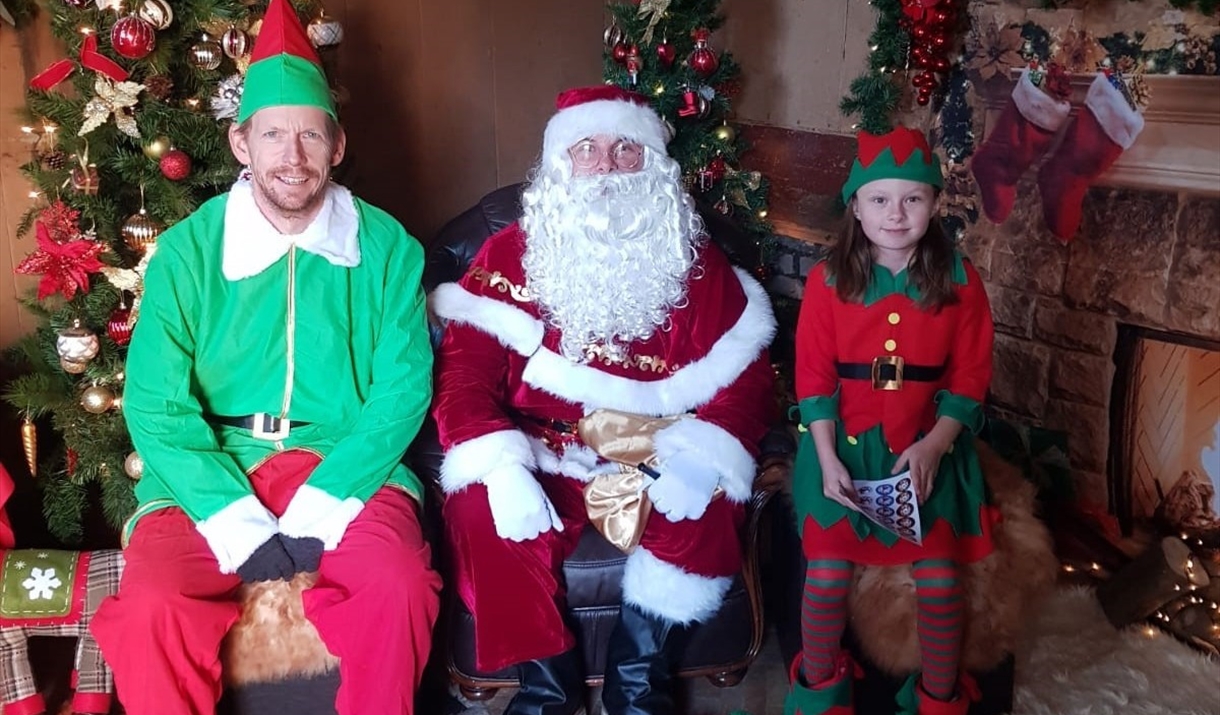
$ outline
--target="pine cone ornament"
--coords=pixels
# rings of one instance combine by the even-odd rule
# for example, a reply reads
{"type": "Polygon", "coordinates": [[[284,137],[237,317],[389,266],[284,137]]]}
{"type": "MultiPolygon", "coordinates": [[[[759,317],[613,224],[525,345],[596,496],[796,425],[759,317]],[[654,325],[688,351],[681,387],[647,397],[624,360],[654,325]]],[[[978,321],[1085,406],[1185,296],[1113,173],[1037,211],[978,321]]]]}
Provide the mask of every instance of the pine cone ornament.
{"type": "Polygon", "coordinates": [[[166,75],[154,75],[145,79],[144,83],[145,89],[145,93],[152,96],[161,101],[166,101],[172,93],[174,85],[172,78],[166,75]]]}
{"type": "Polygon", "coordinates": [[[42,163],[48,170],[57,171],[64,169],[67,164],[67,154],[59,150],[54,150],[42,157],[42,163]]]}

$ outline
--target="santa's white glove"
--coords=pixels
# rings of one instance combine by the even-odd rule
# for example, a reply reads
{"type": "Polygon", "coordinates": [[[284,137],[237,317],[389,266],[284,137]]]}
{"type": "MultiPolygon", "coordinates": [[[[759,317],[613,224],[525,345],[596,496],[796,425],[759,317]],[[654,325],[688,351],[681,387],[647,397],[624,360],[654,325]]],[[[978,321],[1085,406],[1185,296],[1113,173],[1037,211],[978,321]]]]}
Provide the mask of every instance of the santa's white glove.
{"type": "Polygon", "coordinates": [[[697,519],[704,514],[719,481],[719,473],[691,451],[682,451],[672,456],[660,465],[661,476],[653,481],[647,490],[654,508],[672,522],[688,519],[697,519]]]}
{"type": "Polygon", "coordinates": [[[483,482],[486,486],[494,524],[498,535],[502,538],[517,542],[532,539],[553,528],[557,531],[563,531],[563,525],[555,509],[538,482],[527,468],[514,464],[495,468],[483,478],[483,482]]]}

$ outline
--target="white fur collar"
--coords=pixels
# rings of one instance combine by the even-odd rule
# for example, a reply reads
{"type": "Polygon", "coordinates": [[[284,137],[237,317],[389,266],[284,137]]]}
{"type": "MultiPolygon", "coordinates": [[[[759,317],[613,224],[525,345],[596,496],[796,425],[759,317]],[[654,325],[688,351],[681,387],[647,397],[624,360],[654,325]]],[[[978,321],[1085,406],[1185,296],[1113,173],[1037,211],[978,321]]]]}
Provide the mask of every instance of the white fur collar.
{"type": "Polygon", "coordinates": [[[329,182],[324,204],[316,217],[302,233],[294,235],[281,234],[263,215],[255,202],[251,182],[243,177],[235,183],[230,192],[225,211],[222,271],[226,280],[235,281],[257,275],[283,257],[293,244],[304,250],[324,258],[333,265],[351,268],[360,264],[360,249],[358,237],[359,219],[351,192],[337,183],[329,182]]]}

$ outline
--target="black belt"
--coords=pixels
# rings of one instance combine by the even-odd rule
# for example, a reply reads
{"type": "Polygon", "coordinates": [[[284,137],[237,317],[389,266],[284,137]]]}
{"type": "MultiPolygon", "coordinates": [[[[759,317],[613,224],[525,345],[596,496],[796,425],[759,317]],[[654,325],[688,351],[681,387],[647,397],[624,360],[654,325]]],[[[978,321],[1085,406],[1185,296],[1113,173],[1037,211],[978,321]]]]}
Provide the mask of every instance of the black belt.
{"type": "Polygon", "coordinates": [[[907,364],[900,356],[879,356],[870,363],[836,363],[836,370],[839,377],[843,379],[871,380],[874,389],[889,390],[900,390],[904,381],[931,382],[937,381],[944,375],[945,366],[928,366],[907,364]]]}
{"type": "Polygon", "coordinates": [[[205,419],[211,423],[249,430],[257,437],[268,439],[282,439],[288,436],[292,428],[303,427],[313,423],[305,421],[290,420],[282,419],[269,413],[257,413],[252,415],[240,416],[231,416],[209,415],[205,419]]]}
{"type": "Polygon", "coordinates": [[[564,434],[577,435],[577,422],[545,418],[530,415],[520,414],[520,417],[545,429],[564,434]]]}

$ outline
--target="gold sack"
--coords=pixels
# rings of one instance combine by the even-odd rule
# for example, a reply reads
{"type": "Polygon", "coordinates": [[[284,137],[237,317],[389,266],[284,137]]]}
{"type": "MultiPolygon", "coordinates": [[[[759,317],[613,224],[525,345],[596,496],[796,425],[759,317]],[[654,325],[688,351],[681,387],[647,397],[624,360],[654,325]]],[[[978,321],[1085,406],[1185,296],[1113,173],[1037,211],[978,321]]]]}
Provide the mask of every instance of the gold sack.
{"type": "Polygon", "coordinates": [[[652,440],[656,432],[675,423],[680,417],[649,417],[613,410],[599,409],[582,418],[577,425],[577,432],[583,442],[604,458],[620,464],[620,472],[598,475],[585,486],[584,493],[587,515],[594,527],[612,544],[625,553],[630,553],[639,543],[651,511],[651,504],[645,491],[647,477],[637,466],[643,463],[655,469],[657,461],[652,440]]]}

